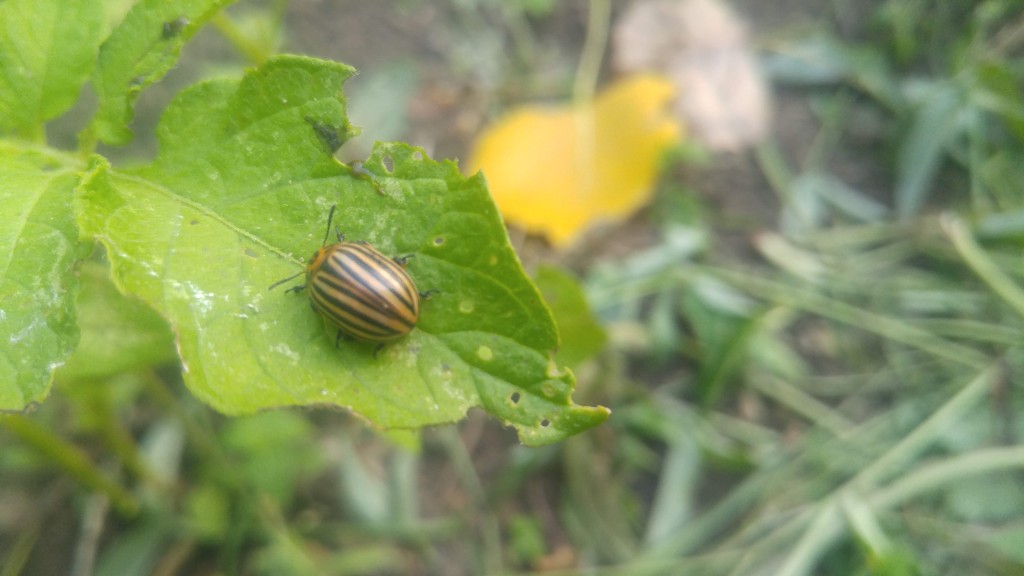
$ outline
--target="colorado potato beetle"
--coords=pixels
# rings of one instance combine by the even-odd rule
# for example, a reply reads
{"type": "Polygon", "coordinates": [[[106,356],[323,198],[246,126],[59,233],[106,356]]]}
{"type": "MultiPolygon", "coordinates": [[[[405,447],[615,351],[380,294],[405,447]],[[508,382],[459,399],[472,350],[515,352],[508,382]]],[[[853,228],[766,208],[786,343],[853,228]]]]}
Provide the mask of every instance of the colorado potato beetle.
{"type": "Polygon", "coordinates": [[[288,289],[288,293],[301,291],[308,288],[312,308],[339,329],[339,339],[346,336],[360,341],[383,344],[399,339],[409,333],[419,320],[420,299],[429,295],[419,293],[412,279],[404,268],[408,257],[389,258],[364,241],[348,242],[340,231],[336,231],[337,243],[328,244],[335,207],[331,207],[327,228],[322,245],[313,255],[303,272],[274,283],[270,289],[305,273],[306,284],[288,289]]]}

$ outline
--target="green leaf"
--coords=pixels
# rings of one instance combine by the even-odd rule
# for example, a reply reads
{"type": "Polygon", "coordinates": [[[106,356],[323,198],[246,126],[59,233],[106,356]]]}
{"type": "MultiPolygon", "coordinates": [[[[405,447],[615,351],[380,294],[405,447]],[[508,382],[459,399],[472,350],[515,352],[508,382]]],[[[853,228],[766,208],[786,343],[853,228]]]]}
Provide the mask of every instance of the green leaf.
{"type": "Polygon", "coordinates": [[[288,507],[299,491],[298,484],[304,478],[315,475],[324,466],[322,451],[313,440],[312,424],[304,415],[280,411],[260,413],[249,417],[235,419],[228,423],[223,433],[222,442],[236,457],[239,472],[246,478],[247,485],[272,498],[283,507],[288,507]]]}
{"type": "Polygon", "coordinates": [[[22,137],[41,140],[43,123],[63,113],[76,101],[83,84],[91,72],[104,31],[102,0],[6,0],[0,3],[0,131],[13,132],[22,137]]]}
{"type": "Polygon", "coordinates": [[[947,496],[947,504],[952,515],[971,522],[1004,522],[1019,518],[1024,511],[1024,489],[1014,473],[994,473],[959,481],[950,487],[947,496]]]}
{"type": "Polygon", "coordinates": [[[895,200],[900,218],[906,219],[916,216],[927,198],[931,184],[939,167],[947,146],[954,136],[962,130],[963,95],[955,84],[945,83],[931,86],[928,94],[914,114],[913,124],[900,149],[895,190],[895,200]]]}
{"type": "Polygon", "coordinates": [[[96,576],[140,576],[154,573],[157,569],[161,553],[165,549],[173,534],[173,528],[166,516],[154,514],[142,518],[114,536],[106,543],[97,558],[96,567],[92,573],[96,576]]]}
{"type": "Polygon", "coordinates": [[[558,361],[569,366],[576,366],[596,354],[605,344],[607,338],[604,330],[593,314],[578,280],[566,271],[554,266],[547,265],[538,267],[534,279],[552,311],[561,336],[561,344],[557,355],[558,361]]]}
{"type": "Polygon", "coordinates": [[[224,489],[211,483],[200,484],[189,490],[185,498],[184,510],[188,534],[193,537],[206,543],[215,544],[223,540],[232,528],[231,503],[224,489]]]}
{"type": "Polygon", "coordinates": [[[81,289],[78,300],[78,324],[81,335],[78,347],[58,373],[62,379],[95,378],[169,362],[176,359],[172,335],[165,320],[140,300],[123,296],[110,281],[108,268],[96,262],[86,262],[80,270],[81,289]]]}
{"type": "Polygon", "coordinates": [[[1021,93],[1018,79],[1019,73],[1015,73],[1005,62],[980,62],[975,72],[977,83],[972,85],[971,96],[972,101],[982,108],[992,111],[1001,117],[1018,142],[1024,142],[1024,97],[1021,93]]]}
{"type": "Polygon", "coordinates": [[[765,63],[766,72],[775,79],[784,83],[809,86],[829,85],[845,81],[862,90],[888,107],[896,109],[902,108],[904,99],[890,69],[890,59],[875,46],[862,47],[850,46],[829,34],[815,34],[786,46],[781,53],[769,56],[765,63]]]}
{"type": "Polygon", "coordinates": [[[755,305],[745,297],[719,281],[708,277],[700,277],[694,283],[683,299],[682,306],[683,312],[693,329],[703,358],[698,376],[698,389],[704,405],[713,406],[724,394],[726,387],[743,368],[743,360],[747,357],[751,342],[762,325],[763,315],[757,314],[755,305]]]}
{"type": "Polygon", "coordinates": [[[298,57],[278,57],[246,75],[241,82],[217,81],[200,84],[181,94],[169,108],[159,127],[160,155],[153,164],[131,173],[113,171],[103,159],[95,159],[77,201],[78,224],[106,246],[115,282],[124,292],[141,297],[169,320],[176,334],[187,385],[200,399],[229,414],[244,414],[271,407],[314,404],[347,407],[383,428],[410,428],[455,421],[477,405],[516,427],[524,444],[550,443],[603,422],[607,409],[575,406],[569,398],[575,381],[549,358],[558,340],[551,316],[521,268],[481,176],[463,178],[454,162],[432,162],[421,150],[402,144],[378,144],[359,175],[333,158],[332,151],[351,136],[340,86],[355,71],[344,65],[298,57]],[[335,223],[351,240],[366,240],[387,255],[413,255],[407,268],[421,290],[435,289],[440,292],[424,302],[418,327],[408,336],[375,354],[373,345],[345,342],[336,347],[334,332],[310,309],[306,295],[267,290],[272,282],[304,271],[298,256],[312,253],[322,241],[327,211],[337,204],[335,223]]]}
{"type": "Polygon", "coordinates": [[[77,167],[73,160],[49,151],[23,149],[0,142],[0,344],[0,410],[22,410],[30,403],[41,401],[48,393],[54,368],[65,361],[78,339],[74,304],[78,281],[72,271],[76,260],[83,256],[89,246],[79,243],[70,207],[73,190],[78,180],[77,167]]]}
{"type": "Polygon", "coordinates": [[[997,550],[1011,560],[1018,563],[1024,564],[1024,527],[1018,524],[1010,525],[994,531],[987,539],[988,545],[997,550]]]}
{"type": "Polygon", "coordinates": [[[97,138],[110,144],[125,144],[132,138],[128,125],[133,117],[133,106],[142,90],[163,77],[176,64],[182,48],[208,20],[224,7],[231,4],[234,0],[143,0],[134,6],[101,47],[93,86],[98,98],[98,107],[93,126],[97,138]]]}

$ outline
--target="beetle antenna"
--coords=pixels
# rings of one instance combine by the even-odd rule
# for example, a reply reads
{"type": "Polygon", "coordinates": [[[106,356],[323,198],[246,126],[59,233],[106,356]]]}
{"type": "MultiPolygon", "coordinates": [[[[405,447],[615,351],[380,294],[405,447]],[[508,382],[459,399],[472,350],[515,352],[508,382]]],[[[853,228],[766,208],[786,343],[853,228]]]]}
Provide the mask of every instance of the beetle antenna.
{"type": "Polygon", "coordinates": [[[280,285],[296,278],[306,272],[300,272],[298,273],[278,281],[272,284],[268,289],[268,291],[280,285]]]}
{"type": "Polygon", "coordinates": [[[323,240],[322,245],[326,245],[328,237],[329,237],[331,229],[331,225],[336,207],[336,205],[332,205],[331,209],[330,209],[327,227],[325,232],[325,236],[323,240]]]}

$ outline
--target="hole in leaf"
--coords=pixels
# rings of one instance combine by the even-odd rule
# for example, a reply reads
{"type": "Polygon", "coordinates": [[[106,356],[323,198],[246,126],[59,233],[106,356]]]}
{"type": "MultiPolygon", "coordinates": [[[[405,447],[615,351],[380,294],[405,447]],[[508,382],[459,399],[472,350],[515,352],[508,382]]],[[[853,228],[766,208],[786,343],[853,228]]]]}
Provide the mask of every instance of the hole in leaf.
{"type": "Polygon", "coordinates": [[[546,419],[541,420],[540,425],[542,427],[548,427],[550,424],[551,423],[549,419],[545,418],[546,419]]]}
{"type": "Polygon", "coordinates": [[[418,161],[422,161],[424,160],[424,156],[422,152],[418,150],[415,150],[411,156],[412,159],[418,161]]]}
{"type": "Polygon", "coordinates": [[[386,155],[381,158],[381,163],[384,169],[388,174],[392,174],[394,163],[393,159],[390,155],[386,155]]]}
{"type": "Polygon", "coordinates": [[[252,258],[258,258],[259,254],[252,249],[247,247],[244,251],[245,255],[252,258]]]}
{"type": "Polygon", "coordinates": [[[441,236],[439,236],[434,238],[433,243],[436,246],[441,246],[445,244],[445,238],[441,236]]]}
{"type": "Polygon", "coordinates": [[[514,404],[518,404],[520,400],[521,397],[519,392],[515,392],[510,395],[510,401],[514,404]]]}
{"type": "Polygon", "coordinates": [[[195,225],[199,224],[199,221],[197,220],[191,220],[189,223],[189,224],[194,226],[195,225]]]}

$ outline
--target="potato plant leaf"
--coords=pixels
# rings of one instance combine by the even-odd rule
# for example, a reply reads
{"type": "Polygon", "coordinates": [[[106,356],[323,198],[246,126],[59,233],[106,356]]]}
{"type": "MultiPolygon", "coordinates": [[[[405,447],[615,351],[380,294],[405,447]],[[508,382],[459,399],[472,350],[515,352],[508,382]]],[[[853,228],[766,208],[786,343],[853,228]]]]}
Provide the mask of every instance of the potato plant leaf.
{"type": "Polygon", "coordinates": [[[66,111],[75,101],[94,64],[103,29],[101,0],[6,0],[0,3],[0,131],[11,132],[33,139],[41,133],[42,124],[66,111]]]}
{"type": "Polygon", "coordinates": [[[176,361],[173,339],[166,322],[148,306],[137,299],[123,296],[110,281],[107,266],[95,261],[86,261],[79,266],[78,273],[81,286],[77,301],[78,326],[80,331],[80,340],[74,352],[58,372],[58,380],[78,380],[108,377],[115,374],[176,361]]]}
{"type": "Polygon", "coordinates": [[[579,280],[565,269],[552,265],[542,265],[534,272],[534,280],[551,310],[562,337],[557,356],[559,361],[571,367],[575,367],[597,354],[607,341],[607,334],[591,309],[579,280]]]}
{"type": "Polygon", "coordinates": [[[176,336],[187,385],[202,400],[228,414],[241,414],[288,405],[345,406],[381,428],[406,429],[456,421],[471,407],[479,406],[516,428],[524,444],[551,443],[603,422],[609,411],[572,404],[573,376],[550,360],[558,338],[551,315],[519,264],[481,176],[463,177],[454,163],[432,161],[420,150],[404,144],[378,144],[359,173],[336,161],[331,153],[356,132],[348,124],[340,85],[355,72],[345,65],[299,57],[277,57],[236,81],[210,81],[186,90],[171,104],[159,126],[160,154],[153,164],[131,171],[116,171],[103,158],[95,157],[79,191],[75,206],[81,230],[106,246],[114,281],[124,291],[146,301],[168,319],[176,336]],[[350,240],[366,240],[388,256],[410,255],[408,269],[420,289],[439,291],[423,303],[419,325],[410,335],[376,352],[374,345],[342,341],[336,348],[334,331],[310,309],[307,295],[267,289],[275,281],[303,271],[303,258],[320,246],[330,206],[338,205],[335,224],[350,240]]]}
{"type": "Polygon", "coordinates": [[[915,112],[912,126],[900,148],[894,195],[898,215],[904,220],[917,217],[931,190],[931,184],[939,170],[947,145],[963,130],[965,105],[964,94],[955,83],[937,83],[915,112]]]}
{"type": "Polygon", "coordinates": [[[75,298],[77,279],[73,271],[74,263],[88,251],[89,246],[78,241],[74,221],[69,206],[76,183],[78,166],[73,159],[50,151],[27,149],[0,141],[0,291],[0,410],[21,410],[31,403],[41,401],[49,391],[53,370],[69,356],[78,340],[78,331],[75,318],[75,298]]]}
{"type": "Polygon", "coordinates": [[[93,85],[98,98],[98,108],[93,125],[97,138],[111,144],[126,144],[132,136],[128,126],[133,116],[133,105],[144,88],[159,80],[176,64],[183,46],[214,14],[235,0],[141,0],[130,11],[101,46],[93,85]]]}

